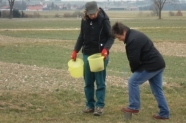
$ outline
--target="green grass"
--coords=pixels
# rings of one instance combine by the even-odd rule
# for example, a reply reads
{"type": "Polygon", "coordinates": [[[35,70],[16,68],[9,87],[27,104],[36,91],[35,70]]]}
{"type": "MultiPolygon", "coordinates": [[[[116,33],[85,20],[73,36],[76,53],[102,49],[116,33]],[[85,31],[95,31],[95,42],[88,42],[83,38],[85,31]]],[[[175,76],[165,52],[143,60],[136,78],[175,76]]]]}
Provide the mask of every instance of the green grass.
{"type": "MultiPolygon", "coordinates": [[[[28,31],[30,30],[25,31],[21,31],[17,30],[15,31],[1,31],[1,35],[5,35],[15,37],[35,38],[44,39],[51,39],[68,40],[76,40],[78,36],[80,31],[78,30],[47,30],[43,31],[39,30],[34,30],[28,31]]],[[[146,34],[154,41],[162,41],[166,40],[173,41],[183,41],[186,37],[186,35],[184,35],[186,32],[186,28],[171,28],[173,27],[167,28],[155,28],[155,30],[152,26],[149,30],[149,28],[138,28],[136,29],[146,34]],[[165,32],[167,33],[164,33],[165,32]]],[[[135,27],[134,28],[135,30],[135,27]]]]}
{"type": "Polygon", "coordinates": [[[80,19],[65,19],[68,21],[63,21],[63,19],[55,18],[57,19],[50,19],[34,18],[30,18],[32,19],[26,18],[21,18],[19,19],[4,19],[0,20],[1,24],[0,22],[0,29],[18,29],[16,28],[21,29],[47,29],[49,28],[53,29],[68,28],[72,28],[79,27],[79,25],[81,21],[80,19]]]}
{"type": "Polygon", "coordinates": [[[0,55],[1,62],[2,61],[4,61],[9,62],[9,61],[20,64],[27,64],[34,65],[45,66],[53,68],[67,68],[66,64],[69,59],[70,53],[71,50],[67,49],[63,47],[62,48],[63,44],[62,42],[57,45],[48,45],[48,43],[44,44],[37,43],[25,44],[17,44],[8,46],[4,46],[0,48],[0,52],[2,52],[0,55]],[[63,61],[62,63],[60,62],[63,61]],[[53,64],[54,63],[56,64],[53,64]]]}
{"type": "MultiPolygon", "coordinates": [[[[75,79],[68,77],[68,75],[62,72],[68,69],[67,63],[70,59],[70,56],[79,32],[78,30],[54,30],[50,31],[42,30],[8,31],[1,30],[0,35],[2,37],[0,40],[0,62],[13,63],[24,65],[36,66],[40,68],[47,68],[47,70],[54,69],[60,71],[60,77],[54,73],[52,77],[57,79],[51,82],[55,83],[58,79],[60,81],[59,86],[52,90],[43,89],[42,91],[37,91],[40,87],[33,88],[33,91],[29,90],[18,90],[7,87],[0,90],[0,118],[2,123],[81,123],[92,123],[96,122],[101,123],[151,123],[184,123],[186,118],[186,107],[185,103],[186,95],[186,75],[185,77],[186,69],[186,57],[170,56],[164,55],[166,63],[166,68],[164,72],[164,81],[165,83],[164,90],[171,113],[170,121],[158,121],[151,118],[152,115],[158,113],[158,109],[157,104],[152,94],[148,84],[144,84],[140,87],[141,93],[141,109],[139,115],[133,115],[132,121],[124,121],[123,113],[119,109],[128,104],[128,98],[127,87],[122,87],[124,74],[125,71],[128,78],[131,74],[126,54],[118,49],[118,52],[110,52],[110,60],[107,69],[107,75],[111,77],[116,85],[109,81],[107,84],[107,88],[105,112],[103,116],[99,117],[95,117],[91,114],[84,114],[80,113],[85,105],[85,100],[83,88],[84,83],[82,79],[75,79]],[[6,41],[2,38],[5,35],[9,37],[6,41]],[[81,87],[73,87],[74,83],[78,84],[81,87]],[[61,84],[66,84],[66,88],[60,85],[61,84]],[[118,87],[117,84],[121,84],[118,87]]],[[[185,34],[186,22],[181,19],[167,19],[161,20],[145,18],[141,18],[137,20],[135,19],[120,19],[131,27],[136,28],[145,33],[155,41],[159,41],[168,42],[172,41],[185,43],[186,39],[185,34]],[[149,27],[161,27],[159,28],[147,28],[149,27]]],[[[37,28],[37,29],[44,28],[48,29],[71,28],[79,28],[80,23],[74,20],[65,19],[61,20],[57,19],[40,20],[36,19],[31,20],[19,21],[19,19],[6,21],[2,19],[0,22],[0,29],[17,29],[22,28],[26,29],[37,28]]],[[[1,86],[6,83],[8,83],[11,76],[17,77],[19,75],[10,71],[8,78],[4,78],[4,73],[3,66],[0,67],[0,82],[1,86]]],[[[28,73],[25,82],[35,83],[33,81],[38,79],[37,73],[32,73],[32,75],[28,73]],[[32,76],[36,78],[32,80],[32,76]]],[[[43,74],[40,84],[45,83],[45,79],[47,72],[43,74]]],[[[111,20],[112,24],[117,20],[111,20]]],[[[81,53],[79,53],[77,57],[81,57],[81,53]]],[[[30,68],[29,69],[25,72],[29,72],[30,68]]],[[[22,81],[23,78],[17,81],[22,81]]]]}
{"type": "MultiPolygon", "coordinates": [[[[127,104],[128,97],[127,96],[127,88],[124,88],[112,86],[108,86],[107,92],[105,114],[101,117],[96,117],[96,118],[91,115],[84,115],[79,112],[83,109],[85,101],[82,92],[78,93],[73,91],[64,91],[63,88],[60,88],[55,91],[51,92],[33,93],[15,93],[14,91],[6,92],[2,92],[0,99],[3,102],[9,102],[5,105],[2,105],[3,109],[4,110],[0,110],[3,122],[36,122],[40,123],[49,122],[59,122],[63,121],[68,122],[112,122],[123,122],[123,116],[119,109],[127,104]],[[8,119],[4,119],[3,116],[8,116],[8,119]]],[[[31,44],[24,42],[27,44],[17,44],[7,45],[0,48],[1,55],[0,56],[1,61],[10,62],[21,64],[38,65],[36,66],[67,70],[67,64],[71,51],[67,48],[63,47],[62,42],[51,44],[53,43],[31,43],[31,44]]],[[[178,118],[181,123],[184,119],[185,111],[184,105],[186,81],[186,77],[184,76],[185,70],[186,65],[184,64],[186,59],[181,57],[165,57],[167,65],[164,76],[167,83],[171,86],[165,87],[165,91],[171,111],[171,119],[167,122],[177,122],[178,118]],[[175,99],[177,100],[175,103],[175,99]]],[[[137,116],[133,116],[133,121],[138,122],[156,122],[150,118],[152,114],[158,112],[156,103],[147,84],[141,87],[141,102],[142,100],[141,108],[142,106],[141,113],[137,116]]],[[[123,72],[125,66],[127,71],[130,75],[128,64],[126,57],[123,53],[111,53],[109,66],[108,67],[108,76],[116,76],[123,77],[123,72]],[[121,55],[123,56],[121,59],[121,55]]]]}
{"type": "MultiPolygon", "coordinates": [[[[2,96],[0,96],[0,100],[4,102],[9,102],[5,105],[0,106],[4,108],[1,111],[1,122],[7,122],[11,123],[15,122],[20,123],[28,122],[33,123],[43,123],[47,122],[51,123],[72,122],[84,123],[89,122],[91,123],[96,122],[104,123],[105,121],[110,123],[121,122],[125,122],[123,117],[123,113],[120,112],[120,108],[127,104],[127,93],[123,93],[125,89],[119,87],[119,89],[113,86],[108,88],[107,92],[106,101],[105,112],[103,116],[99,117],[95,117],[90,114],[84,114],[80,113],[84,106],[85,101],[84,96],[80,93],[75,92],[71,91],[65,91],[62,89],[60,89],[51,93],[44,92],[43,93],[18,93],[12,92],[2,93],[2,96]]],[[[180,122],[180,123],[184,122],[185,116],[185,106],[184,97],[185,99],[184,91],[180,92],[180,91],[173,88],[165,89],[165,94],[168,100],[167,99],[171,112],[171,119],[163,122],[169,123],[180,122]]],[[[133,115],[133,122],[143,123],[147,123],[152,122],[150,123],[162,122],[151,119],[150,116],[158,111],[156,102],[151,93],[148,86],[143,86],[141,90],[141,112],[137,115],[133,115]]]]}
{"type": "Polygon", "coordinates": [[[28,31],[30,30],[25,31],[21,31],[15,30],[17,31],[1,31],[1,34],[4,35],[15,37],[33,38],[40,39],[52,39],[67,40],[75,40],[77,38],[80,31],[78,30],[72,30],[74,31],[70,30],[43,30],[45,31],[38,30],[34,30],[28,31]]]}
{"type": "MultiPolygon", "coordinates": [[[[80,20],[75,19],[71,20],[69,19],[65,19],[61,20],[57,19],[49,20],[51,19],[45,20],[34,19],[31,21],[28,19],[20,19],[23,21],[17,20],[0,20],[0,29],[1,35],[4,35],[16,37],[21,37],[45,39],[49,39],[70,40],[76,40],[79,34],[80,20]],[[12,29],[27,29],[25,30],[10,30],[12,29]],[[76,29],[74,30],[62,30],[67,28],[70,29],[76,29]],[[36,30],[38,29],[47,29],[45,30],[36,30]]],[[[185,32],[186,34],[185,20],[176,20],[172,19],[168,20],[168,19],[161,20],[153,19],[150,20],[147,18],[143,19],[133,19],[127,20],[129,19],[123,20],[125,19],[119,20],[131,28],[133,28],[143,32],[149,36],[153,41],[162,41],[166,40],[173,41],[183,41],[186,37],[185,32]]],[[[111,26],[117,20],[111,19],[111,26]]]]}

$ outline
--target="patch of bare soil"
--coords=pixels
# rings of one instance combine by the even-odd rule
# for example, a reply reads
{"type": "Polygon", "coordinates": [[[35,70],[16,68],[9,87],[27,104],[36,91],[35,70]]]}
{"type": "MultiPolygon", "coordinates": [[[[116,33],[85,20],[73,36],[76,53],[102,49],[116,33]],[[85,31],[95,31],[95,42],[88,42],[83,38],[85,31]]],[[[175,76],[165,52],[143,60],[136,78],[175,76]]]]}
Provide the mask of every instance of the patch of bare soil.
{"type": "MultiPolygon", "coordinates": [[[[44,42],[59,42],[63,40],[52,39],[47,39],[33,38],[28,38],[18,37],[14,37],[2,35],[0,35],[0,45],[2,42],[3,45],[7,44],[18,43],[29,43],[44,42]]],[[[66,43],[68,42],[68,43],[71,41],[67,40],[64,40],[62,41],[66,43]]]]}
{"type": "MultiPolygon", "coordinates": [[[[176,42],[169,42],[165,41],[167,42],[155,42],[154,44],[157,49],[164,55],[171,56],[175,56],[186,57],[186,43],[176,42]]],[[[29,43],[44,42],[58,42],[62,41],[62,40],[46,39],[40,39],[24,38],[18,38],[1,35],[0,36],[0,46],[2,42],[4,44],[2,45],[16,43],[21,43],[25,42],[29,43]]],[[[125,46],[122,42],[118,42],[116,41],[113,45],[111,49],[111,52],[125,52],[125,46]]],[[[64,40],[63,41],[64,45],[63,45],[64,47],[67,46],[66,48],[72,49],[74,46],[74,42],[72,43],[68,40],[69,41],[64,40]]]]}
{"type": "Polygon", "coordinates": [[[50,91],[54,91],[52,90],[63,88],[61,89],[66,89],[71,87],[71,85],[74,86],[76,86],[77,81],[73,81],[70,76],[68,72],[68,71],[63,70],[59,70],[55,69],[45,68],[34,66],[25,65],[19,64],[10,63],[0,62],[0,91],[6,90],[25,91],[33,92],[45,90],[50,91]]]}
{"type": "MultiPolygon", "coordinates": [[[[168,42],[155,42],[154,44],[155,46],[160,52],[161,53],[164,55],[171,56],[173,56],[186,57],[186,43],[168,42]]],[[[112,46],[111,51],[112,52],[125,52],[125,46],[121,41],[120,43],[116,43],[112,46]]]]}
{"type": "MultiPolygon", "coordinates": [[[[0,92],[5,91],[19,91],[36,92],[47,91],[49,92],[57,90],[67,90],[65,89],[77,91],[83,93],[83,91],[84,83],[83,78],[75,79],[71,77],[69,72],[67,71],[69,70],[61,70],[48,68],[44,68],[35,66],[24,65],[20,64],[10,63],[0,62],[0,92]]],[[[110,76],[108,76],[107,81],[107,86],[112,86],[110,85],[119,86],[124,86],[122,78],[118,77],[110,76]]]]}
{"type": "MultiPolygon", "coordinates": [[[[25,65],[21,64],[9,63],[1,62],[0,60],[0,92],[9,91],[22,91],[37,92],[46,91],[50,92],[55,90],[66,89],[70,90],[70,89],[83,93],[85,92],[83,90],[84,84],[83,78],[77,79],[72,78],[69,73],[68,70],[61,70],[57,69],[45,68],[34,66],[25,65]]],[[[174,56],[186,57],[186,44],[182,43],[168,42],[157,42],[159,43],[154,43],[157,48],[163,55],[174,56]]],[[[0,45],[12,45],[12,43],[18,43],[27,42],[31,43],[40,42],[58,42],[62,40],[58,40],[37,39],[23,38],[18,38],[0,35],[0,45]]],[[[111,86],[126,87],[127,83],[127,80],[123,80],[123,77],[109,76],[107,76],[107,87],[111,86]]],[[[122,42],[116,43],[115,42],[112,48],[111,47],[111,52],[125,52],[125,46],[122,42]]],[[[68,45],[68,47],[72,49],[74,43],[70,43],[69,41],[63,41],[65,45],[64,46],[68,45]]]]}
{"type": "Polygon", "coordinates": [[[53,29],[36,29],[32,28],[34,29],[0,29],[0,31],[46,31],[51,30],[49,31],[54,30],[80,30],[80,28],[67,28],[53,29]]]}
{"type": "Polygon", "coordinates": [[[172,56],[186,57],[186,43],[169,42],[161,42],[157,43],[154,43],[155,46],[163,55],[172,56]]]}

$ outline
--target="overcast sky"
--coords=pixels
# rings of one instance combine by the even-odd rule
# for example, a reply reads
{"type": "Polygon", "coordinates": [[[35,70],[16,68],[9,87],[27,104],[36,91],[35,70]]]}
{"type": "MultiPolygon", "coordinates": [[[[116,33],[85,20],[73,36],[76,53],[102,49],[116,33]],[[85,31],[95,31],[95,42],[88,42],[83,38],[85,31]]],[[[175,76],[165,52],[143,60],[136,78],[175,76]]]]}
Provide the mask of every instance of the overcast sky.
{"type": "MultiPolygon", "coordinates": [[[[62,0],[65,1],[109,1],[107,0],[62,0]]],[[[108,0],[111,1],[137,1],[135,0],[108,0]]],[[[137,0],[139,1],[141,0],[137,0]]]]}
{"type": "MultiPolygon", "coordinates": [[[[61,0],[64,1],[109,1],[107,0],[61,0]]],[[[108,0],[111,1],[145,1],[143,0],[108,0]]],[[[179,1],[186,1],[186,0],[176,0],[179,1]]]]}
{"type": "MultiPolygon", "coordinates": [[[[107,0],[61,0],[64,1],[87,1],[85,2],[90,1],[109,1],[107,0]]],[[[108,0],[111,1],[141,1],[139,0],[108,0]]],[[[186,0],[174,0],[177,1],[186,1],[186,0]]],[[[54,1],[52,0],[47,0],[50,1],[54,1]]]]}
{"type": "MultiPolygon", "coordinates": [[[[95,1],[99,2],[102,1],[100,2],[105,1],[109,1],[107,0],[60,0],[63,1],[81,1],[82,3],[82,1],[86,2],[91,1],[95,1]]],[[[142,1],[140,0],[109,0],[110,2],[117,1],[142,1]]],[[[186,1],[186,0],[174,0],[177,1],[186,1]]],[[[44,0],[47,1],[56,1],[54,0],[44,0]]],[[[39,1],[40,0],[38,0],[38,1],[39,1]]]]}

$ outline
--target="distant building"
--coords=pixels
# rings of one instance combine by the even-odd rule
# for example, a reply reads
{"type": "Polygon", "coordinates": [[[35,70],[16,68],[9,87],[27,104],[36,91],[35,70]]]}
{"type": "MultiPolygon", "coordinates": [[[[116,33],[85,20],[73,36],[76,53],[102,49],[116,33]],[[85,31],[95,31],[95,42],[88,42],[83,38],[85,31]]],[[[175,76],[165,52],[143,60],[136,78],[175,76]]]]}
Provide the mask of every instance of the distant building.
{"type": "Polygon", "coordinates": [[[42,11],[43,10],[43,6],[41,5],[31,5],[27,6],[26,12],[27,11],[42,11]]]}
{"type": "MultiPolygon", "coordinates": [[[[84,6],[87,1],[87,0],[46,0],[15,0],[19,3],[19,7],[15,7],[20,10],[34,11],[53,10],[75,10],[82,11],[86,8],[84,6]],[[23,1],[24,1],[25,5],[24,10],[22,7],[23,5],[23,1]],[[51,5],[56,5],[52,7],[54,9],[51,9],[51,5]],[[20,5],[21,5],[22,5],[21,8],[20,5]]],[[[105,10],[112,10],[119,11],[117,10],[124,11],[132,11],[147,10],[151,10],[152,6],[153,5],[152,0],[103,0],[101,1],[97,1],[99,7],[103,8],[105,10]]],[[[179,0],[177,1],[171,1],[173,2],[167,1],[165,4],[163,8],[163,10],[182,10],[180,11],[186,10],[186,0],[179,0]]],[[[8,0],[3,0],[6,6],[1,5],[0,10],[9,10],[9,7],[8,0]]]]}
{"type": "Polygon", "coordinates": [[[0,9],[1,11],[6,10],[10,10],[10,7],[8,6],[4,6],[0,7],[0,9]]]}
{"type": "Polygon", "coordinates": [[[128,7],[127,10],[132,11],[139,11],[139,7],[128,7]]]}

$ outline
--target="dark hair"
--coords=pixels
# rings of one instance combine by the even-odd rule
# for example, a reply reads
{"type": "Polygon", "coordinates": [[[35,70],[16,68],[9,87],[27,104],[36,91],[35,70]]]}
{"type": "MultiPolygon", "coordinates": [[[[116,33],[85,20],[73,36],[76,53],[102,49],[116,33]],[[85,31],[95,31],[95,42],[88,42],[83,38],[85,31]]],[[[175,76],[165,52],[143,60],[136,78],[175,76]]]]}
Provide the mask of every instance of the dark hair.
{"type": "Polygon", "coordinates": [[[122,35],[124,31],[128,31],[129,29],[130,28],[120,22],[116,22],[112,27],[111,32],[112,32],[112,36],[116,37],[114,36],[117,34],[118,35],[122,35]]]}

